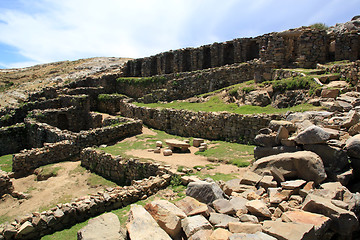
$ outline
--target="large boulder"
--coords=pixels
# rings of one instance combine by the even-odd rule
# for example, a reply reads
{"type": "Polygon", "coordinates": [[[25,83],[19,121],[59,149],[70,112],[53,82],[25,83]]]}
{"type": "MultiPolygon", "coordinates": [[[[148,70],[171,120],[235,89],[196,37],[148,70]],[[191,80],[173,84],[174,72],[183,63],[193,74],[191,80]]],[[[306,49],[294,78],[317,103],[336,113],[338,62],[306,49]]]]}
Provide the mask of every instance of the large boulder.
{"type": "Polygon", "coordinates": [[[145,205],[145,208],[151,215],[156,221],[162,229],[166,231],[172,238],[174,238],[178,237],[181,231],[181,219],[185,218],[186,214],[180,209],[173,204],[165,200],[155,200],[157,201],[152,201],[152,202],[145,205]]]}
{"type": "Polygon", "coordinates": [[[326,144],[313,144],[311,145],[304,145],[304,150],[310,151],[315,153],[318,154],[321,158],[323,162],[326,172],[331,179],[335,179],[336,173],[340,172],[343,170],[349,169],[349,164],[348,157],[345,151],[340,148],[331,146],[326,144]]]}
{"type": "Polygon", "coordinates": [[[332,221],[330,227],[334,231],[346,236],[352,234],[352,232],[358,229],[359,223],[357,218],[353,212],[345,210],[334,205],[331,201],[331,199],[325,198],[312,194],[308,194],[303,204],[302,210],[303,210],[320,214],[330,218],[332,221]]]}
{"type": "Polygon", "coordinates": [[[358,134],[348,139],[345,146],[345,150],[346,150],[348,155],[351,157],[356,158],[360,158],[360,134],[358,134]]]}
{"type": "Polygon", "coordinates": [[[156,239],[163,240],[171,240],[171,237],[161,228],[150,214],[145,209],[145,208],[139,205],[133,204],[131,207],[129,214],[129,221],[126,226],[129,234],[130,239],[135,240],[152,240],[156,239]]]}
{"type": "Polygon", "coordinates": [[[121,230],[120,222],[117,216],[113,213],[107,213],[99,216],[95,218],[89,220],[88,224],[77,232],[77,236],[78,240],[97,240],[95,239],[113,240],[126,239],[126,235],[121,230]]]}
{"type": "Polygon", "coordinates": [[[189,183],[189,184],[186,191],[186,195],[194,198],[201,202],[208,204],[213,202],[214,200],[224,198],[225,195],[221,188],[214,182],[211,183],[203,181],[196,181],[198,182],[193,182],[189,183]]]}
{"type": "Polygon", "coordinates": [[[276,168],[285,178],[301,178],[308,181],[314,181],[317,185],[327,178],[322,160],[318,155],[312,152],[306,151],[300,151],[293,153],[284,153],[276,155],[265,157],[258,160],[253,164],[252,171],[256,172],[256,173],[261,175],[272,168],[276,168]]]}
{"type": "Polygon", "coordinates": [[[331,134],[322,128],[314,125],[307,128],[303,131],[298,134],[295,138],[296,143],[301,144],[315,144],[324,143],[331,138],[331,134]]]}
{"type": "Polygon", "coordinates": [[[264,147],[256,146],[254,149],[254,157],[255,159],[259,159],[265,157],[278,154],[283,153],[295,152],[301,150],[297,147],[293,146],[294,147],[284,146],[268,147],[264,147]]]}

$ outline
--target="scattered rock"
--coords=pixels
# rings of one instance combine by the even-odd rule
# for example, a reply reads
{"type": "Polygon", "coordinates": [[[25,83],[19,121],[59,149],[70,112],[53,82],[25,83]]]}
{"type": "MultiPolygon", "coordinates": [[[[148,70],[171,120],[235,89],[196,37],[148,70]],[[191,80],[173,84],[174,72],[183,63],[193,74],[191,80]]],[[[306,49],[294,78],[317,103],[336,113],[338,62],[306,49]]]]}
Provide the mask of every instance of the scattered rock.
{"type": "Polygon", "coordinates": [[[308,194],[303,204],[302,210],[320,214],[330,218],[332,221],[330,228],[335,231],[343,235],[349,235],[358,228],[359,225],[358,220],[354,213],[343,209],[338,207],[331,203],[331,199],[324,198],[313,194],[308,194]]]}
{"type": "Polygon", "coordinates": [[[255,233],[262,230],[261,224],[252,223],[244,222],[246,223],[240,222],[230,222],[229,224],[229,228],[230,232],[235,233],[251,233],[249,234],[255,233]]]}
{"type": "Polygon", "coordinates": [[[229,200],[223,199],[218,199],[214,201],[213,200],[212,204],[215,210],[220,213],[225,214],[231,215],[236,213],[236,212],[233,206],[229,200]]]}
{"type": "Polygon", "coordinates": [[[263,240],[275,240],[277,239],[265,233],[261,232],[257,232],[253,234],[240,233],[236,233],[229,237],[229,240],[263,240]]]}
{"type": "Polygon", "coordinates": [[[360,158],[360,134],[359,134],[349,138],[346,142],[345,149],[350,157],[356,158],[360,158]]]}
{"type": "Polygon", "coordinates": [[[206,218],[201,215],[195,215],[197,216],[193,216],[187,217],[181,221],[181,226],[185,233],[188,238],[190,237],[196,232],[201,230],[212,229],[212,227],[210,223],[206,220],[206,218]]]}
{"type": "Polygon", "coordinates": [[[219,186],[215,183],[210,183],[203,181],[199,181],[195,182],[190,182],[186,191],[186,195],[194,198],[201,202],[208,204],[213,202],[215,200],[224,198],[224,193],[219,186]]]}
{"type": "Polygon", "coordinates": [[[217,229],[215,229],[211,235],[209,239],[212,240],[222,240],[227,239],[233,234],[227,230],[220,228],[217,229]]]}
{"type": "Polygon", "coordinates": [[[303,131],[298,134],[295,138],[296,143],[299,144],[315,144],[324,143],[328,140],[329,140],[331,135],[326,131],[322,128],[314,125],[307,128],[303,131]]]}
{"type": "Polygon", "coordinates": [[[176,202],[175,205],[183,211],[187,216],[191,216],[200,214],[205,216],[206,217],[210,216],[209,215],[209,210],[207,205],[203,203],[202,203],[195,199],[191,197],[188,196],[176,202]]]}
{"type": "Polygon", "coordinates": [[[253,201],[248,201],[246,204],[247,209],[248,207],[248,211],[256,216],[265,217],[270,218],[272,214],[264,202],[260,200],[251,200],[253,201]]]}
{"type": "Polygon", "coordinates": [[[229,221],[230,222],[239,222],[239,220],[237,218],[229,216],[229,215],[217,213],[210,213],[210,217],[209,219],[210,223],[216,227],[224,228],[228,228],[229,221]]]}
{"type": "Polygon", "coordinates": [[[300,211],[298,210],[296,211],[290,211],[283,213],[281,217],[284,222],[294,222],[302,224],[310,224],[314,225],[314,227],[315,233],[319,240],[323,236],[329,227],[330,225],[331,219],[322,215],[314,213],[304,211],[300,211]]]}
{"type": "Polygon", "coordinates": [[[296,240],[294,239],[303,240],[309,240],[316,239],[314,228],[312,224],[301,224],[292,222],[284,223],[286,222],[272,221],[264,221],[263,226],[263,231],[271,236],[272,236],[278,239],[287,240],[296,240]]]}
{"type": "Polygon", "coordinates": [[[254,186],[259,182],[260,182],[262,178],[263,177],[251,171],[247,171],[243,176],[243,177],[240,182],[240,184],[242,184],[254,186]]]}
{"type": "Polygon", "coordinates": [[[155,200],[157,201],[152,201],[152,202],[145,205],[145,208],[151,215],[156,221],[163,230],[173,238],[175,238],[180,234],[181,228],[181,219],[185,218],[186,214],[180,209],[173,204],[165,200],[155,200]]]}
{"type": "Polygon", "coordinates": [[[147,240],[152,240],[156,239],[163,240],[171,240],[170,236],[159,226],[151,215],[141,206],[134,204],[130,207],[129,217],[129,221],[126,226],[129,234],[130,239],[147,240]]]}

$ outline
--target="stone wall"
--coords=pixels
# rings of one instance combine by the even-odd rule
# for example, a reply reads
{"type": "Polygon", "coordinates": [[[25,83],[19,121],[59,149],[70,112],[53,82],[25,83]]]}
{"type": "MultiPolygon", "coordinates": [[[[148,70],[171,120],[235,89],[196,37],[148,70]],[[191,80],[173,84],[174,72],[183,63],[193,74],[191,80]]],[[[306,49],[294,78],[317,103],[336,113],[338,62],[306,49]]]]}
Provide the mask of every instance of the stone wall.
{"type": "Polygon", "coordinates": [[[43,147],[44,143],[54,143],[59,142],[65,140],[75,141],[77,137],[74,133],[71,132],[66,130],[62,130],[56,127],[50,125],[46,123],[42,123],[37,121],[36,120],[31,118],[26,118],[25,121],[26,131],[27,129],[28,143],[29,147],[35,148],[39,148],[43,147]]]}
{"type": "Polygon", "coordinates": [[[0,170],[0,200],[4,194],[10,194],[12,193],[14,189],[12,181],[8,175],[8,173],[4,171],[0,170]]]}
{"type": "Polygon", "coordinates": [[[328,61],[348,59],[353,61],[359,58],[360,54],[359,43],[360,36],[356,33],[352,33],[332,35],[323,30],[318,30],[306,27],[296,29],[292,29],[284,32],[267,34],[253,38],[243,38],[221,43],[216,43],[195,48],[188,48],[165,52],[149,57],[137,59],[129,61],[125,67],[124,74],[126,76],[141,77],[159,75],[172,73],[192,71],[222,66],[230,64],[245,62],[257,58],[262,58],[264,61],[269,60],[274,62],[280,67],[285,67],[291,65],[296,65],[300,67],[313,67],[318,63],[328,61]]]}
{"type": "Polygon", "coordinates": [[[68,140],[55,143],[49,143],[45,144],[43,148],[36,148],[29,150],[25,150],[17,154],[13,155],[13,162],[12,167],[15,177],[19,177],[26,176],[32,173],[38,167],[50,164],[64,161],[69,160],[79,154],[81,149],[75,143],[68,140]]]}
{"type": "Polygon", "coordinates": [[[354,62],[348,63],[343,63],[335,64],[331,66],[322,65],[318,65],[317,68],[324,69],[325,72],[334,73],[340,73],[340,77],[347,80],[351,81],[354,86],[359,82],[360,78],[360,62],[359,60],[354,62]]]}
{"type": "Polygon", "coordinates": [[[87,131],[80,131],[77,135],[77,142],[79,146],[83,147],[87,147],[97,145],[112,143],[121,139],[133,136],[142,133],[142,120],[136,120],[129,122],[116,124],[100,128],[91,129],[87,131]]]}
{"type": "Polygon", "coordinates": [[[21,123],[23,124],[17,124],[12,126],[0,128],[0,156],[19,152],[19,151],[28,147],[28,138],[25,126],[25,124],[21,123]]]}
{"type": "Polygon", "coordinates": [[[81,166],[86,168],[95,173],[120,185],[130,185],[132,180],[138,180],[152,176],[156,176],[159,170],[159,165],[148,162],[141,162],[137,160],[132,159],[128,160],[123,159],[119,156],[114,156],[110,154],[90,148],[82,149],[80,156],[81,162],[81,166]]]}
{"type": "Polygon", "coordinates": [[[131,186],[108,188],[105,190],[65,204],[57,204],[57,206],[47,211],[39,213],[37,212],[18,219],[13,225],[7,225],[0,229],[0,238],[3,237],[6,239],[38,239],[45,235],[47,235],[74,225],[79,222],[82,222],[90,218],[101,214],[105,212],[124,207],[154,194],[160,190],[166,188],[170,183],[171,176],[165,173],[164,175],[136,181],[133,182],[131,186]]]}
{"type": "Polygon", "coordinates": [[[40,123],[33,119],[26,119],[25,122],[29,138],[29,145],[36,148],[29,150],[24,150],[13,156],[13,170],[17,177],[29,175],[38,167],[49,164],[68,160],[79,155],[81,149],[91,146],[105,144],[117,141],[123,138],[139,134],[142,132],[142,120],[136,120],[120,123],[100,128],[92,129],[76,133],[54,127],[44,123],[40,123]]]}
{"type": "Polygon", "coordinates": [[[276,119],[281,119],[283,115],[273,114],[238,115],[233,113],[221,112],[195,112],[186,110],[164,109],[158,109],[143,107],[139,107],[133,104],[122,101],[121,112],[122,115],[131,118],[140,119],[148,126],[157,129],[165,131],[169,133],[186,137],[199,137],[214,140],[219,140],[232,141],[242,143],[253,143],[253,140],[257,133],[262,128],[267,127],[270,121],[276,119]]]}
{"type": "Polygon", "coordinates": [[[119,93],[135,98],[139,101],[147,103],[161,101],[169,101],[188,98],[197,95],[209,92],[239,83],[254,79],[258,82],[265,80],[271,80],[265,76],[271,76],[272,69],[276,66],[268,62],[254,61],[250,61],[245,63],[208,69],[200,71],[164,75],[164,79],[159,79],[159,77],[152,79],[149,84],[139,84],[139,80],[124,79],[120,78],[118,79],[124,81],[117,81],[117,87],[116,88],[119,93]]]}

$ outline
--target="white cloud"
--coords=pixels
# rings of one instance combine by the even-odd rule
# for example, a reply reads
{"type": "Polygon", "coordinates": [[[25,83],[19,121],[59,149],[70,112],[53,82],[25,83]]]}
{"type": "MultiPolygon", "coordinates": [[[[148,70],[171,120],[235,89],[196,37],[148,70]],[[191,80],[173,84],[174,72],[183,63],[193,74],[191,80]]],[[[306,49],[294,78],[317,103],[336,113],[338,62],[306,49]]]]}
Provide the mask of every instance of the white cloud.
{"type": "MultiPolygon", "coordinates": [[[[216,41],[230,40],[229,36],[234,38],[264,33],[264,25],[276,29],[275,24],[279,24],[283,27],[291,25],[296,21],[311,22],[325,17],[322,12],[335,12],[328,9],[335,9],[339,5],[345,5],[339,0],[320,0],[316,2],[318,7],[320,2],[324,3],[324,8],[311,9],[311,0],[304,0],[304,2],[294,4],[284,0],[173,0],[48,0],[20,0],[24,6],[16,10],[8,10],[0,9],[0,42],[17,48],[20,54],[31,61],[36,63],[99,56],[136,57],[151,55],[171,49],[186,47],[185,45],[195,46],[216,41]],[[306,20],[300,20],[302,16],[306,16],[306,20]],[[295,9],[289,9],[293,4],[295,9]]],[[[359,0],[349,0],[352,5],[359,0]]],[[[8,62],[2,64],[8,66],[8,62]]]]}

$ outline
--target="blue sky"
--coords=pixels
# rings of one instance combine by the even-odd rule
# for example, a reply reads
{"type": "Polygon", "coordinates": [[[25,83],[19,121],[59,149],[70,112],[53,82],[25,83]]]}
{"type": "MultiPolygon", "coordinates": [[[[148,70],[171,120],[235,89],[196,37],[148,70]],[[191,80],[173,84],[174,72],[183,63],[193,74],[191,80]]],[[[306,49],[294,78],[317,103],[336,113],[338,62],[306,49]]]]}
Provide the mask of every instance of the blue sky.
{"type": "Polygon", "coordinates": [[[360,0],[221,0],[71,0],[0,0],[0,68],[22,67],[42,63],[65,60],[74,60],[82,58],[106,56],[123,57],[141,57],[153,55],[163,51],[187,47],[196,47],[201,45],[244,37],[252,37],[271,32],[280,31],[311,24],[321,22],[331,26],[335,24],[348,21],[354,16],[360,14],[360,0]]]}

